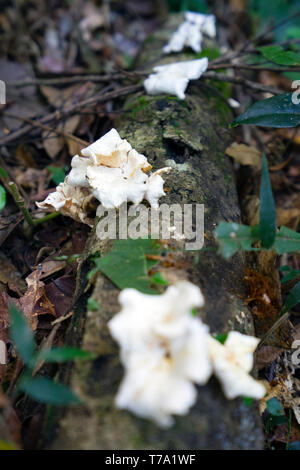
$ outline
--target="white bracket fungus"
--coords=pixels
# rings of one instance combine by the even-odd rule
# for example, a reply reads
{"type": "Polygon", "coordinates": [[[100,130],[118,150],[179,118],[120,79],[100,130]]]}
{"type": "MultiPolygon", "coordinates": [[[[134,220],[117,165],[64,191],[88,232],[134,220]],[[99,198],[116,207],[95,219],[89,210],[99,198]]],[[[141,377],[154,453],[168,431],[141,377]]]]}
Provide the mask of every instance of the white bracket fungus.
{"type": "Polygon", "coordinates": [[[149,76],[144,82],[144,86],[148,95],[155,95],[163,93],[175,95],[180,99],[185,99],[185,91],[190,80],[194,80],[199,79],[206,70],[208,66],[208,58],[197,59],[197,60],[178,62],[154,67],[154,73],[149,75],[149,76]]]}
{"type": "Polygon", "coordinates": [[[170,168],[163,168],[153,173],[148,174],[152,167],[146,157],[133,149],[128,141],[121,138],[116,129],[112,129],[108,133],[86,148],[81,151],[83,156],[74,155],[71,163],[72,169],[66,177],[64,182],[59,185],[54,193],[49,194],[45,201],[36,204],[42,209],[60,211],[64,214],[68,215],[77,220],[91,225],[92,221],[87,217],[86,210],[87,205],[94,196],[106,208],[117,208],[124,202],[132,202],[137,205],[144,199],[148,200],[152,207],[157,208],[159,198],[165,195],[163,188],[164,182],[160,174],[170,171],[170,168]]]}
{"type": "Polygon", "coordinates": [[[209,354],[214,372],[222,384],[222,388],[226,398],[233,399],[239,396],[244,396],[257,399],[261,399],[265,394],[266,390],[263,384],[255,379],[249,374],[253,367],[253,354],[260,340],[257,338],[239,333],[235,331],[230,331],[224,345],[212,337],[209,338],[209,354]]]}
{"type": "Polygon", "coordinates": [[[189,12],[185,12],[185,20],[172,35],[170,40],[163,49],[164,53],[180,52],[186,47],[190,47],[193,51],[197,53],[201,52],[203,33],[213,39],[216,35],[215,15],[207,15],[199,13],[189,12]]]}
{"type": "Polygon", "coordinates": [[[125,289],[120,293],[119,300],[122,309],[108,324],[112,337],[119,343],[121,360],[125,370],[124,376],[115,400],[116,406],[121,409],[126,409],[142,417],[150,419],[162,427],[169,427],[173,422],[172,415],[185,415],[196,401],[196,389],[194,384],[206,384],[213,371],[220,381],[225,395],[229,400],[239,396],[244,396],[260,399],[266,394],[264,385],[249,375],[253,365],[253,354],[259,341],[257,338],[241,334],[235,331],[230,332],[224,345],[209,335],[209,329],[201,320],[191,315],[191,309],[196,306],[201,307],[205,303],[199,287],[185,281],[181,281],[169,287],[162,295],[149,295],[143,294],[134,289],[125,289]]]}
{"type": "Polygon", "coordinates": [[[202,306],[204,301],[200,289],[187,281],[181,281],[167,289],[163,295],[149,295],[143,294],[134,289],[124,289],[120,294],[119,299],[122,309],[108,324],[112,336],[119,343],[121,350],[121,360],[125,370],[125,374],[116,398],[116,404],[118,408],[127,409],[140,416],[153,420],[162,427],[168,427],[173,423],[172,414],[185,415],[196,400],[196,389],[193,383],[202,384],[207,381],[211,373],[211,368],[207,349],[208,328],[199,319],[192,316],[191,311],[193,307],[202,306]]]}

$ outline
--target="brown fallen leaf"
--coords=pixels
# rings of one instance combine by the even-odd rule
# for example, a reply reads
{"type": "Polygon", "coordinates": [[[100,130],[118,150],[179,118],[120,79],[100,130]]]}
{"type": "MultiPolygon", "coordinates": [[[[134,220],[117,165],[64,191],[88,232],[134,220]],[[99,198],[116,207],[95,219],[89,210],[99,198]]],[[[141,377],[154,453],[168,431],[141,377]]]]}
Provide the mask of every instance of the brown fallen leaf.
{"type": "Polygon", "coordinates": [[[284,350],[284,349],[276,347],[265,345],[258,350],[258,351],[256,355],[256,363],[258,370],[262,369],[269,365],[277,359],[284,350]]]}
{"type": "Polygon", "coordinates": [[[239,144],[234,141],[226,150],[226,154],[233,158],[237,162],[242,165],[249,165],[254,166],[261,169],[261,152],[253,146],[249,146],[244,144],[239,144]]]}
{"type": "Polygon", "coordinates": [[[68,312],[72,305],[73,301],[73,297],[75,290],[76,284],[75,279],[71,276],[63,276],[49,283],[45,287],[46,294],[48,298],[53,304],[57,313],[57,317],[64,316],[68,312]]]}
{"type": "Polygon", "coordinates": [[[284,424],[277,427],[274,436],[274,440],[276,441],[285,443],[288,442],[290,443],[300,441],[300,426],[295,423],[291,423],[290,427],[288,423],[284,423],[284,424]]]}
{"type": "Polygon", "coordinates": [[[10,303],[15,304],[24,314],[29,324],[34,331],[36,330],[38,321],[38,315],[42,315],[46,314],[56,317],[57,314],[53,305],[48,298],[45,292],[45,284],[40,280],[41,274],[41,270],[36,270],[25,279],[28,287],[26,293],[18,299],[13,298],[4,292],[1,294],[7,309],[10,303]]]}
{"type": "Polygon", "coordinates": [[[278,208],[276,212],[277,218],[277,223],[278,227],[283,225],[295,230],[297,228],[300,218],[300,208],[292,208],[290,209],[278,208]]]}
{"type": "Polygon", "coordinates": [[[11,444],[15,445],[16,449],[21,447],[21,423],[12,405],[7,397],[0,391],[0,440],[5,442],[11,444]]]}
{"type": "Polygon", "coordinates": [[[17,269],[10,261],[3,252],[0,252],[0,267],[1,265],[0,274],[0,282],[8,286],[9,289],[20,295],[24,292],[26,288],[26,284],[21,277],[21,275],[17,269]]]}

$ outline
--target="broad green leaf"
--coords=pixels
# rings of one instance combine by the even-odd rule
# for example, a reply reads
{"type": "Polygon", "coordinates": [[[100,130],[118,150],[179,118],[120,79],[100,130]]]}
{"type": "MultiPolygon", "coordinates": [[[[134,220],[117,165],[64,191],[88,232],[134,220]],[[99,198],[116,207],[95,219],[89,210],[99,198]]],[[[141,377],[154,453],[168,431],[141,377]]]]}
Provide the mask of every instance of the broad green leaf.
{"type": "Polygon", "coordinates": [[[65,173],[63,169],[59,167],[53,166],[49,165],[51,166],[47,166],[47,170],[51,173],[53,182],[57,185],[64,181],[65,177],[65,173]]]}
{"type": "Polygon", "coordinates": [[[272,414],[274,416],[285,416],[285,412],[283,407],[282,405],[277,398],[273,397],[274,398],[269,399],[266,404],[267,409],[271,415],[272,414]]]}
{"type": "Polygon", "coordinates": [[[283,47],[276,45],[267,46],[259,47],[258,49],[266,59],[270,61],[280,65],[291,66],[296,65],[294,66],[300,65],[300,54],[296,52],[292,51],[287,51],[283,49],[283,47]]]}
{"type": "Polygon", "coordinates": [[[284,313],[290,310],[296,305],[300,302],[300,280],[291,290],[285,302],[282,313],[284,313]]]}
{"type": "Polygon", "coordinates": [[[1,184],[0,187],[0,212],[2,211],[6,204],[6,192],[3,186],[1,184]]]}
{"type": "Polygon", "coordinates": [[[46,362],[63,362],[72,361],[78,359],[90,359],[94,356],[90,352],[84,351],[80,349],[69,347],[59,347],[41,351],[38,355],[38,360],[43,360],[46,362]]]}
{"type": "Polygon", "coordinates": [[[278,254],[280,255],[285,253],[296,252],[300,250],[300,233],[294,231],[286,227],[281,226],[279,231],[276,235],[273,247],[278,254]]]}
{"type": "Polygon", "coordinates": [[[260,192],[260,218],[259,231],[261,243],[263,248],[269,248],[272,246],[275,239],[276,231],[276,210],[270,180],[267,161],[265,155],[263,155],[262,160],[262,170],[260,192]]]}
{"type": "Polygon", "coordinates": [[[18,352],[20,356],[23,361],[27,366],[32,367],[32,363],[34,356],[34,352],[36,345],[33,333],[23,315],[15,305],[11,304],[9,308],[10,315],[11,319],[11,337],[18,352]]]}
{"type": "Polygon", "coordinates": [[[63,405],[80,403],[80,401],[73,393],[69,388],[61,384],[55,382],[49,379],[44,377],[40,377],[30,378],[26,377],[21,380],[19,386],[22,391],[35,400],[42,403],[46,403],[56,405],[63,405]]]}
{"type": "Polygon", "coordinates": [[[244,113],[239,116],[231,123],[231,128],[241,124],[252,124],[269,127],[281,128],[296,127],[300,122],[300,104],[294,104],[292,100],[292,93],[284,93],[257,102],[248,108],[244,113]]]}
{"type": "Polygon", "coordinates": [[[293,279],[299,275],[300,275],[300,270],[295,270],[293,269],[289,266],[286,265],[279,268],[279,271],[286,273],[281,279],[281,283],[285,283],[293,279]]]}
{"type": "Polygon", "coordinates": [[[220,247],[221,254],[226,258],[228,258],[238,251],[241,250],[252,250],[252,244],[255,240],[252,227],[235,223],[228,223],[221,221],[215,231],[215,235],[219,243],[220,247]]]}
{"type": "Polygon", "coordinates": [[[147,239],[127,240],[115,240],[113,247],[109,254],[103,257],[95,257],[93,260],[97,266],[89,273],[89,279],[99,270],[103,272],[114,284],[121,289],[129,287],[138,289],[142,292],[150,294],[159,293],[151,287],[152,281],[148,274],[148,270],[154,265],[157,264],[157,260],[148,260],[145,254],[160,254],[161,248],[156,240],[147,239]]]}

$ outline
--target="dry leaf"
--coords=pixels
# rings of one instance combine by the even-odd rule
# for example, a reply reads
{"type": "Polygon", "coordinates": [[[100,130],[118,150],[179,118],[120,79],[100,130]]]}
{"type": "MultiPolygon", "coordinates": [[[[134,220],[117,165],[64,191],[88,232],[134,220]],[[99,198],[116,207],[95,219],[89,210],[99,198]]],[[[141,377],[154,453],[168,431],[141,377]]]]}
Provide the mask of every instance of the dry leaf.
{"type": "Polygon", "coordinates": [[[241,165],[248,165],[255,166],[261,169],[261,152],[253,146],[249,146],[244,144],[239,144],[234,141],[226,150],[226,154],[230,156],[241,165]]]}
{"type": "Polygon", "coordinates": [[[21,277],[21,275],[17,269],[1,251],[0,256],[1,267],[0,274],[0,282],[8,286],[9,289],[20,295],[25,291],[26,285],[24,281],[21,277]]]}
{"type": "Polygon", "coordinates": [[[36,330],[38,321],[38,315],[46,314],[56,316],[56,312],[54,306],[49,300],[45,292],[45,284],[40,280],[41,274],[41,270],[37,270],[33,272],[25,279],[28,287],[26,293],[18,299],[10,297],[7,293],[3,292],[2,295],[2,299],[7,310],[10,303],[15,304],[24,314],[32,330],[36,330]]]}
{"type": "Polygon", "coordinates": [[[280,226],[286,226],[292,229],[296,230],[300,219],[300,208],[289,208],[291,209],[278,208],[276,212],[277,216],[277,225],[280,226]]]}

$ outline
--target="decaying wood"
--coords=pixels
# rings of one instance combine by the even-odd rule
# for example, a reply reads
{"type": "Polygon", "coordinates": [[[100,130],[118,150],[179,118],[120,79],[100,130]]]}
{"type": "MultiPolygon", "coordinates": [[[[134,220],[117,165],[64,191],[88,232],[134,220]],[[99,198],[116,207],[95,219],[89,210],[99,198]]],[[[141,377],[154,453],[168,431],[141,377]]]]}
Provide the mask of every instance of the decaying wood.
{"type": "MultiPolygon", "coordinates": [[[[86,276],[89,269],[89,257],[95,252],[106,253],[110,248],[110,243],[98,241],[94,230],[88,241],[78,277],[76,296],[77,302],[68,336],[69,344],[80,344],[82,348],[94,352],[97,357],[93,361],[63,369],[60,379],[71,385],[72,389],[82,398],[84,405],[63,410],[50,408],[45,425],[47,438],[42,444],[45,448],[62,449],[261,449],[264,443],[256,404],[249,409],[240,398],[229,402],[223,395],[217,381],[213,377],[206,386],[199,387],[198,400],[187,416],[177,418],[174,426],[168,430],[162,430],[152,423],[115,408],[114,399],[123,374],[117,346],[109,335],[106,322],[119,310],[118,299],[119,290],[104,276],[99,275],[92,292],[84,293],[87,283],[86,276]],[[86,313],[86,300],[91,294],[102,307],[99,311],[86,313]]],[[[224,150],[230,142],[227,121],[231,116],[218,95],[207,94],[207,88],[190,86],[185,102],[164,95],[154,97],[135,95],[128,99],[116,126],[122,137],[126,138],[136,150],[146,155],[155,169],[171,165],[173,170],[165,177],[165,185],[169,190],[161,202],[170,203],[203,203],[205,207],[205,238],[207,247],[214,245],[212,232],[220,220],[239,222],[240,217],[233,170],[224,150]]],[[[227,262],[212,249],[199,252],[186,251],[178,255],[181,260],[180,267],[163,273],[172,280],[185,278],[200,286],[207,302],[201,316],[210,327],[212,333],[223,333],[233,329],[249,334],[254,334],[251,316],[242,301],[243,291],[241,279],[244,273],[244,261],[240,253],[227,262]]],[[[139,63],[157,63],[161,50],[178,20],[172,20],[147,41],[139,63]]]]}

